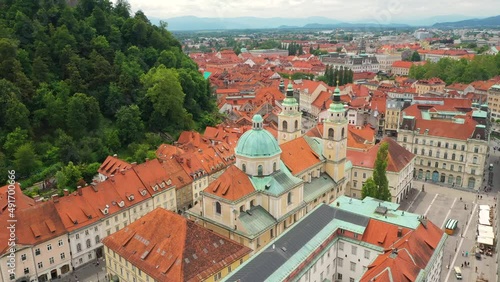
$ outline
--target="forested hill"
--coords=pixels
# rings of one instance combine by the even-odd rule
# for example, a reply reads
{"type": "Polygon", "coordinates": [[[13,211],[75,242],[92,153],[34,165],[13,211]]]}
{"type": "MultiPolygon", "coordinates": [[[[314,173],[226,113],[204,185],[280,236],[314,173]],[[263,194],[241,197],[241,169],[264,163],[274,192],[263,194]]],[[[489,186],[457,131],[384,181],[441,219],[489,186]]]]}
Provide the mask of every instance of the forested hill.
{"type": "Polygon", "coordinates": [[[165,24],[153,25],[141,11],[132,16],[128,2],[120,0],[114,5],[110,0],[81,0],[73,7],[67,5],[65,0],[2,0],[0,4],[0,183],[5,183],[8,169],[16,169],[18,180],[30,178],[27,184],[47,178],[59,171],[59,185],[73,188],[74,182],[81,175],[87,181],[98,163],[110,154],[117,153],[129,157],[130,161],[142,161],[163,140],[159,137],[167,133],[174,136],[183,129],[202,128],[211,121],[216,108],[210,94],[210,86],[198,71],[195,63],[182,53],[180,44],[166,28],[165,24]]]}

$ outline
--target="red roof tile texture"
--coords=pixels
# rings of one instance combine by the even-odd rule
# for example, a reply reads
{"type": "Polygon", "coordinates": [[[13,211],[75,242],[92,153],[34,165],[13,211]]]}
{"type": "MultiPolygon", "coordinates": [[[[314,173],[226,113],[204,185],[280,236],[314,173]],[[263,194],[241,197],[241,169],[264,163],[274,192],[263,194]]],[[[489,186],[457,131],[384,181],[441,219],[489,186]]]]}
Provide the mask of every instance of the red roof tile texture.
{"type": "Polygon", "coordinates": [[[309,169],[314,166],[321,162],[320,158],[311,148],[303,137],[297,138],[282,144],[280,146],[282,150],[281,159],[294,176],[307,169],[309,169]]]}
{"type": "Polygon", "coordinates": [[[254,187],[247,174],[246,174],[234,165],[231,165],[214,181],[203,191],[206,193],[211,194],[230,201],[236,201],[247,195],[251,194],[255,191],[254,187]]]}
{"type": "Polygon", "coordinates": [[[103,239],[103,244],[157,281],[202,281],[223,269],[251,252],[251,249],[208,230],[181,216],[161,208],[157,208],[140,219],[132,223],[123,229],[103,239]]]}
{"type": "Polygon", "coordinates": [[[404,148],[391,138],[386,137],[378,144],[372,147],[365,152],[352,150],[347,150],[347,158],[352,162],[353,166],[363,167],[368,168],[373,168],[376,158],[378,150],[383,142],[389,143],[388,154],[388,160],[387,171],[395,172],[399,172],[411,162],[415,156],[415,155],[404,148]]]}

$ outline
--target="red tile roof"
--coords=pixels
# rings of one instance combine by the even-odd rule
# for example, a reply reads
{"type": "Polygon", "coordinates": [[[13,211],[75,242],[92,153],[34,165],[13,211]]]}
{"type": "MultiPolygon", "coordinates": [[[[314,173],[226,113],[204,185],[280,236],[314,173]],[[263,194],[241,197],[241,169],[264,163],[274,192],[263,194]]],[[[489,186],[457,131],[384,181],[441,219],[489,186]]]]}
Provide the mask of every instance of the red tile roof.
{"type": "Polygon", "coordinates": [[[80,196],[76,193],[66,196],[57,198],[57,200],[53,200],[54,205],[61,220],[65,227],[68,231],[72,231],[94,223],[100,219],[104,215],[87,201],[89,200],[80,196]]]}
{"type": "Polygon", "coordinates": [[[214,181],[204,190],[204,194],[205,193],[211,194],[230,201],[236,201],[247,195],[251,194],[255,191],[254,187],[248,176],[242,171],[234,165],[231,165],[214,181]]]}
{"type": "Polygon", "coordinates": [[[388,160],[387,171],[398,172],[402,170],[409,163],[414,159],[415,155],[404,148],[391,138],[386,137],[378,144],[368,149],[368,151],[362,152],[364,151],[347,150],[347,158],[351,161],[353,166],[363,167],[368,168],[373,168],[377,155],[378,150],[383,142],[387,142],[389,144],[388,153],[388,160]]]}
{"type": "Polygon", "coordinates": [[[433,223],[426,220],[425,227],[422,223],[417,229],[408,232],[403,229],[404,234],[402,238],[396,238],[390,249],[386,248],[384,254],[378,256],[375,260],[368,268],[360,280],[363,282],[375,281],[415,281],[419,273],[426,268],[432,256],[436,250],[443,235],[443,231],[433,223]]]}
{"type": "Polygon", "coordinates": [[[280,146],[282,150],[281,159],[293,175],[296,175],[320,163],[321,163],[320,157],[311,148],[303,137],[297,138],[282,144],[280,146]]]}
{"type": "Polygon", "coordinates": [[[202,281],[249,254],[251,249],[218,234],[210,231],[179,215],[161,208],[157,208],[119,231],[103,239],[104,244],[133,265],[146,273],[156,281],[202,281]]]}
{"type": "MultiPolygon", "coordinates": [[[[41,243],[63,235],[67,232],[64,225],[59,216],[53,202],[51,200],[46,202],[41,202],[33,206],[15,211],[15,220],[17,220],[16,229],[15,233],[17,237],[16,244],[19,245],[36,245],[41,243]]],[[[0,254],[4,254],[8,247],[8,241],[10,234],[6,229],[0,232],[0,254]]],[[[0,213],[0,219],[3,223],[4,229],[8,222],[9,218],[9,213],[0,213]]]]}
{"type": "Polygon", "coordinates": [[[9,200],[12,204],[15,198],[16,209],[24,209],[35,205],[35,201],[31,198],[23,194],[20,185],[16,182],[13,186],[14,195],[11,195],[10,201],[8,195],[9,185],[6,185],[0,188],[0,214],[7,212],[9,205],[9,200]]]}
{"type": "Polygon", "coordinates": [[[113,156],[108,156],[98,169],[98,173],[100,173],[106,176],[107,177],[118,172],[122,170],[127,170],[131,168],[132,166],[131,164],[120,159],[115,156],[117,155],[113,156]]]}
{"type": "Polygon", "coordinates": [[[406,68],[410,69],[413,64],[412,62],[406,61],[396,61],[392,64],[392,68],[406,68]]]}
{"type": "Polygon", "coordinates": [[[398,237],[398,231],[399,229],[403,238],[409,233],[413,231],[412,229],[400,227],[396,225],[374,219],[370,219],[368,224],[364,232],[361,240],[367,243],[381,247],[385,249],[389,249],[393,244],[400,240],[400,237],[398,237]]]}

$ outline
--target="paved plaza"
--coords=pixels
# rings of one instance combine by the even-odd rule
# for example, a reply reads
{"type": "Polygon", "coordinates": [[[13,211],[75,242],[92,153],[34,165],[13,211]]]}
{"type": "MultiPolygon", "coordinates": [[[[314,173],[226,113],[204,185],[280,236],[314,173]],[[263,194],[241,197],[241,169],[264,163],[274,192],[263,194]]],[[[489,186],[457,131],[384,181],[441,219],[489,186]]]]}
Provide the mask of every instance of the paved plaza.
{"type": "Polygon", "coordinates": [[[448,237],[445,247],[443,258],[443,267],[441,281],[456,281],[453,271],[453,266],[462,266],[464,281],[476,281],[476,278],[481,277],[488,281],[498,281],[496,277],[497,270],[496,259],[496,253],[491,257],[483,255],[481,260],[477,260],[474,256],[476,244],[477,217],[479,205],[484,204],[495,206],[494,196],[492,192],[480,194],[448,188],[433,184],[414,181],[414,188],[407,199],[402,203],[400,208],[415,213],[424,215],[442,229],[449,218],[458,220],[458,226],[454,234],[448,237]],[[423,184],[424,186],[424,191],[421,190],[423,184]],[[467,252],[468,256],[464,256],[467,252]]]}

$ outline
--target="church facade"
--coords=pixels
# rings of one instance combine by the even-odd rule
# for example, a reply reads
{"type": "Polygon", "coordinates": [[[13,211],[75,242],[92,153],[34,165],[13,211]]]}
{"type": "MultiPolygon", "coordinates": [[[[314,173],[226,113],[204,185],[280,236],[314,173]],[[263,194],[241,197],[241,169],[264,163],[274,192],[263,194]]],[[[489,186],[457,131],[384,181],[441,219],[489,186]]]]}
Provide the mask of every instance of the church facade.
{"type": "Polygon", "coordinates": [[[293,98],[293,85],[288,85],[282,111],[278,117],[278,137],[276,138],[263,127],[263,119],[259,114],[252,118],[253,128],[241,135],[235,150],[236,162],[223,173],[202,192],[200,202],[187,212],[187,216],[199,224],[211,230],[236,241],[257,251],[285,231],[321,203],[332,203],[339,195],[345,195],[352,165],[346,158],[347,142],[347,122],[345,108],[340,99],[340,92],[338,88],[334,91],[333,100],[328,111],[329,117],[324,121],[322,138],[301,136],[301,116],[296,98],[293,98]]]}

